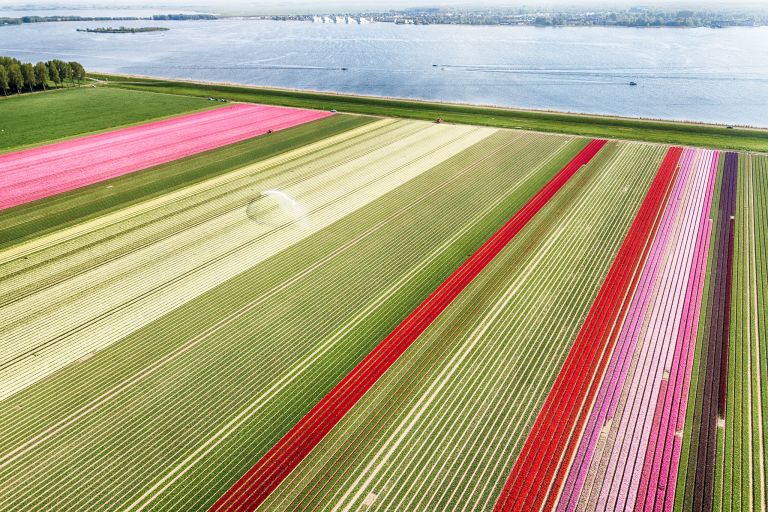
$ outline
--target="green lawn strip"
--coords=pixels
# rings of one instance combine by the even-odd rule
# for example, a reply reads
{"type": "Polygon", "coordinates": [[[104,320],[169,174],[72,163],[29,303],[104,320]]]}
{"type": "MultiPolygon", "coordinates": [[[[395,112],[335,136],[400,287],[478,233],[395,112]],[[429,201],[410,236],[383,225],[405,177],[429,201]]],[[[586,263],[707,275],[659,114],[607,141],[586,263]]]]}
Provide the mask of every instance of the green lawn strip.
{"type": "MultiPolygon", "coordinates": [[[[733,486],[739,490],[734,492],[733,504],[737,508],[749,505],[754,496],[751,486],[754,476],[751,471],[752,455],[751,439],[753,432],[753,425],[751,412],[752,386],[751,377],[753,369],[750,358],[751,336],[749,329],[749,297],[750,289],[749,282],[752,272],[752,265],[749,257],[747,195],[749,191],[746,183],[749,178],[747,168],[748,158],[740,154],[738,170],[736,213],[734,217],[734,233],[733,278],[731,306],[731,318],[735,320],[730,323],[730,343],[737,345],[736,367],[729,367],[729,381],[732,373],[736,388],[738,408],[734,411],[735,421],[735,433],[734,452],[739,454],[736,460],[740,461],[739,478],[734,478],[733,486]]],[[[726,415],[728,410],[728,405],[726,401],[726,415]]]]}
{"type": "MultiPolygon", "coordinates": [[[[729,479],[732,475],[731,468],[727,468],[717,462],[714,469],[715,474],[713,484],[715,488],[713,490],[713,502],[711,508],[714,511],[719,511],[732,510],[733,503],[738,503],[733,495],[729,493],[733,488],[729,479]]],[[[716,447],[715,460],[722,460],[726,449],[726,433],[724,429],[718,427],[716,433],[716,447]]],[[[737,506],[736,510],[742,510],[737,506]]]]}
{"type": "Polygon", "coordinates": [[[744,317],[744,330],[749,333],[750,341],[748,349],[750,353],[751,363],[749,378],[753,379],[751,385],[751,405],[749,413],[751,419],[752,441],[747,458],[749,462],[749,469],[753,477],[752,491],[754,502],[759,508],[764,498],[764,492],[761,478],[763,453],[761,432],[762,426],[761,405],[761,390],[764,378],[761,374],[761,355],[759,329],[755,328],[754,321],[760,321],[760,313],[755,306],[755,301],[758,291],[760,270],[758,257],[756,253],[756,237],[753,228],[756,218],[755,206],[760,204],[755,196],[755,172],[758,164],[752,155],[744,155],[745,172],[741,177],[748,187],[745,196],[745,209],[742,215],[744,227],[744,237],[748,242],[745,248],[746,253],[742,257],[748,261],[749,274],[740,295],[747,304],[751,314],[744,317]]]}
{"type": "MultiPolygon", "coordinates": [[[[277,505],[283,497],[288,508],[307,508],[335,502],[379,448],[386,449],[394,429],[402,426],[407,414],[442,371],[455,368],[448,362],[471,341],[467,336],[482,325],[488,328],[457,371],[376,478],[362,494],[363,499],[369,490],[379,494],[376,504],[383,509],[442,510],[461,505],[482,510],[490,508],[554,378],[614,256],[607,246],[616,250],[653,172],[639,173],[637,165],[624,165],[626,180],[612,179],[627,185],[634,193],[612,202],[609,195],[621,196],[621,186],[595,186],[601,163],[597,161],[591,168],[575,176],[424,334],[310,456],[265,505],[277,505]],[[560,222],[571,223],[555,246],[517,292],[492,325],[483,324],[485,314],[526,270],[526,265],[542,254],[542,248],[560,222]],[[330,494],[322,495],[320,490],[295,490],[305,477],[311,485],[330,487],[330,494]],[[416,497],[427,503],[405,504],[398,500],[416,497]],[[491,456],[479,455],[488,446],[498,450],[491,456]],[[574,200],[582,200],[589,194],[593,199],[574,208],[574,200]],[[557,308],[547,307],[553,295],[563,293],[555,301],[557,308]],[[582,230],[581,222],[590,224],[589,233],[582,230]],[[324,468],[312,470],[323,459],[324,468]],[[474,492],[471,488],[476,483],[482,488],[474,492]],[[474,469],[481,472],[470,477],[474,469]]],[[[609,157],[617,148],[608,146],[597,157],[609,157]]]]}
{"type": "Polygon", "coordinates": [[[754,496],[752,485],[754,475],[751,470],[752,458],[752,447],[751,438],[754,432],[751,412],[752,386],[751,377],[753,370],[750,354],[751,338],[749,331],[749,281],[752,271],[747,242],[748,233],[746,229],[748,219],[746,182],[749,178],[747,168],[748,158],[740,154],[738,171],[736,212],[734,222],[734,237],[742,237],[737,246],[734,238],[733,272],[733,284],[731,304],[731,318],[736,319],[730,326],[730,340],[738,345],[741,360],[736,362],[738,366],[728,370],[734,373],[734,381],[739,382],[737,390],[740,395],[740,407],[736,412],[736,434],[740,439],[736,440],[734,450],[738,450],[738,458],[741,464],[739,482],[734,478],[734,487],[738,487],[738,498],[734,492],[734,504],[738,507],[746,505],[748,509],[754,496]],[[744,319],[740,323],[739,316],[744,319]]]}
{"type": "Polygon", "coordinates": [[[281,131],[268,136],[258,137],[115,178],[6,210],[0,212],[0,250],[27,240],[68,227],[105,214],[235,170],[249,164],[254,163],[357,127],[372,122],[376,118],[360,116],[337,115],[281,131]]]}
{"type": "Polygon", "coordinates": [[[701,423],[701,417],[703,404],[704,382],[708,352],[707,340],[711,322],[708,312],[714,289],[712,274],[717,262],[716,243],[719,227],[717,222],[719,201],[725,157],[721,154],[713,194],[710,213],[713,224],[701,306],[699,323],[686,412],[674,504],[674,511],[692,510],[694,495],[693,494],[697,460],[697,453],[701,423]]]}
{"type": "Polygon", "coordinates": [[[432,120],[440,117],[449,122],[572,134],[595,137],[602,137],[739,150],[768,151],[768,131],[757,129],[728,129],[724,127],[703,124],[640,120],[602,116],[533,111],[419,101],[276,89],[127,77],[115,75],[97,75],[111,80],[111,86],[136,90],[155,91],[181,95],[204,97],[224,97],[231,100],[326,110],[331,109],[353,113],[432,120]]]}
{"type": "MultiPolygon", "coordinates": [[[[44,428],[32,410],[43,400],[55,400],[50,406],[64,414],[111,385],[162,356],[245,302],[358,235],[377,222],[387,218],[454,171],[444,164],[260,265],[187,304],[81,364],[73,365],[8,400],[29,415],[21,427],[17,417],[0,421],[25,438],[32,422],[35,430],[44,428]],[[61,395],[70,395],[69,403],[61,404],[61,395]]],[[[206,459],[205,464],[224,464],[225,476],[205,485],[184,499],[215,498],[253,462],[253,453],[262,453],[295,422],[392,327],[507,218],[511,210],[527,199],[521,190],[481,222],[418,275],[413,287],[404,288],[352,334],[347,342],[338,346],[289,392],[280,394],[266,412],[253,419],[244,432],[256,424],[262,435],[257,439],[236,435],[220,448],[237,446],[236,455],[206,459]],[[367,330],[370,337],[358,337],[367,330]]],[[[392,280],[390,261],[400,261],[406,270],[419,252],[434,250],[441,237],[456,230],[450,223],[438,226],[433,234],[424,230],[420,223],[434,218],[434,208],[457,209],[452,218],[466,218],[461,212],[475,212],[483,204],[473,192],[486,171],[468,176],[437,203],[421,205],[414,215],[407,216],[369,242],[369,249],[360,254],[350,254],[332,267],[319,272],[283,301],[275,315],[248,318],[254,339],[270,335],[266,328],[294,328],[284,322],[284,315],[317,309],[318,294],[322,294],[324,315],[293,320],[314,329],[313,322],[329,329],[328,308],[338,300],[341,308],[347,294],[360,288],[379,289],[392,280]],[[358,269],[352,262],[363,259],[372,266],[358,269]]],[[[140,404],[142,396],[166,390],[162,404],[149,406],[145,418],[161,418],[170,414],[193,414],[178,421],[194,430],[198,421],[224,422],[242,406],[233,401],[239,393],[261,389],[246,376],[232,374],[232,360],[242,351],[221,341],[204,347],[189,357],[205,360],[207,366],[170,368],[139,390],[105,409],[102,421],[140,404]],[[168,403],[182,404],[189,399],[190,387],[204,381],[220,403],[210,402],[209,416],[194,416],[197,409],[168,410],[168,403]],[[178,385],[163,388],[162,383],[170,379],[181,379],[178,385]],[[220,378],[234,379],[230,388],[220,378]]],[[[193,445],[216,428],[205,424],[203,430],[179,433],[166,455],[193,445]]],[[[158,469],[146,459],[134,482],[138,485],[157,474],[158,469]]],[[[191,478],[206,478],[212,465],[185,475],[185,483],[191,478]]],[[[470,164],[479,157],[476,151],[453,158],[470,164]]],[[[130,497],[104,489],[109,498],[123,503],[130,497]]],[[[78,504],[96,506],[97,496],[83,496],[78,504]]],[[[583,146],[584,140],[570,145],[569,158],[583,146]]],[[[543,174],[530,188],[533,192],[548,177],[543,174]]],[[[66,466],[54,475],[65,479],[66,466]]],[[[187,509],[181,501],[168,506],[187,509]]],[[[249,339],[237,341],[247,350],[249,339]]],[[[291,349],[283,343],[274,350],[291,349]]],[[[103,449],[103,442],[91,449],[103,449]]]]}
{"type": "Polygon", "coordinates": [[[54,90],[45,93],[14,96],[0,101],[0,153],[69,138],[177,115],[203,109],[214,108],[213,104],[195,97],[149,93],[145,91],[132,91],[125,89],[100,87],[94,88],[83,87],[54,90]]]}
{"type": "Polygon", "coordinates": [[[759,360],[754,349],[759,337],[752,327],[752,317],[759,313],[753,309],[752,297],[754,293],[752,282],[755,276],[756,268],[752,260],[753,243],[750,233],[751,218],[753,214],[750,205],[752,201],[752,159],[747,155],[740,155],[739,179],[744,180],[747,187],[744,194],[742,209],[736,211],[736,225],[741,220],[743,227],[743,238],[745,242],[742,247],[743,254],[734,253],[734,265],[738,265],[735,260],[743,259],[745,264],[742,270],[744,277],[737,298],[741,297],[744,322],[741,328],[744,338],[744,355],[746,367],[742,377],[744,381],[745,393],[744,416],[748,430],[743,439],[743,454],[744,474],[749,476],[742,481],[744,495],[749,496],[753,503],[761,503],[761,490],[756,488],[760,483],[760,475],[754,464],[759,452],[759,415],[755,415],[755,406],[759,401],[759,360]]]}

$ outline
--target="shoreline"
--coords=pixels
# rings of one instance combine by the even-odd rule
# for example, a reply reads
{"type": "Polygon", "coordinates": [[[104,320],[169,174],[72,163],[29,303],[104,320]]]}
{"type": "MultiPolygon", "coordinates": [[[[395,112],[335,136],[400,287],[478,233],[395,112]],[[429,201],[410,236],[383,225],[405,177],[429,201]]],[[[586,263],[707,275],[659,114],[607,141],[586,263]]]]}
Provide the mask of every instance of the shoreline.
{"type": "MultiPolygon", "coordinates": [[[[630,29],[669,29],[680,30],[699,29],[722,30],[743,28],[748,29],[768,27],[768,24],[746,25],[728,25],[715,27],[707,25],[684,26],[662,25],[641,25],[635,26],[629,25],[573,24],[545,25],[531,24],[508,24],[498,23],[494,24],[472,23],[427,23],[411,24],[380,21],[370,21],[365,24],[372,24],[391,25],[403,27],[445,26],[456,27],[495,27],[506,28],[529,27],[545,29],[572,28],[609,28],[630,29]]],[[[245,15],[233,14],[216,14],[216,20],[267,21],[279,23],[310,23],[334,25],[359,25],[359,23],[323,23],[300,19],[271,19],[272,16],[312,16],[312,14],[249,14],[245,15]]]]}
{"type": "MultiPolygon", "coordinates": [[[[577,28],[632,29],[664,29],[683,30],[704,29],[713,30],[742,29],[755,29],[768,27],[768,23],[748,25],[725,25],[721,26],[701,25],[652,25],[568,24],[547,25],[531,23],[400,23],[385,21],[370,21],[365,24],[379,24],[403,27],[445,26],[456,27],[490,27],[509,28],[528,27],[542,29],[577,28]]],[[[155,21],[152,16],[165,15],[162,13],[146,16],[132,16],[120,17],[100,16],[92,17],[75,14],[42,16],[38,14],[26,14],[22,16],[4,16],[4,11],[0,8],[0,19],[5,18],[14,22],[0,24],[0,27],[44,23],[64,23],[98,21],[155,21]],[[32,21],[21,21],[25,18],[39,18],[45,18],[32,21]],[[65,19],[70,17],[77,17],[80,19],[65,19]]],[[[220,21],[227,20],[250,21],[269,21],[279,23],[317,23],[311,20],[299,19],[272,19],[272,16],[315,16],[310,14],[232,14],[210,13],[195,13],[191,14],[181,14],[187,16],[211,16],[210,18],[190,19],[171,19],[159,21],[220,21]]],[[[318,23],[321,24],[359,25],[359,23],[318,23]]],[[[44,13],[49,11],[43,10],[38,10],[44,13]]]]}

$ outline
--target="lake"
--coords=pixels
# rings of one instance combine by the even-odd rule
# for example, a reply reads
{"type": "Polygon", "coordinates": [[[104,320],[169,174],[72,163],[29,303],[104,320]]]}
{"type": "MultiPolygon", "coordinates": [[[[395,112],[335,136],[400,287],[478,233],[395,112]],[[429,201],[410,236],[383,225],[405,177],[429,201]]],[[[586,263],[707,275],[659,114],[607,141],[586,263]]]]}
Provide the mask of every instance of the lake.
{"type": "Polygon", "coordinates": [[[90,70],[353,93],[628,116],[768,126],[768,28],[688,29],[645,29],[581,27],[558,28],[530,27],[416,26],[376,23],[359,25],[226,19],[213,21],[47,23],[0,27],[0,53],[28,61],[58,58],[80,61],[90,70]],[[166,26],[171,31],[139,34],[97,34],[76,32],[77,28],[111,25],[166,26]]]}

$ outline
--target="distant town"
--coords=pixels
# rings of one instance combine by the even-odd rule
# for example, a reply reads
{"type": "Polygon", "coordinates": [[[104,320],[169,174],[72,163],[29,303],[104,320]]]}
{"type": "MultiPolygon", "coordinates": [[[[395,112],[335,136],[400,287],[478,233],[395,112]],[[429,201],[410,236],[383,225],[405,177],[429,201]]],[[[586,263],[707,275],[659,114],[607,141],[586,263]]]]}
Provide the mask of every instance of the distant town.
{"type": "Polygon", "coordinates": [[[768,12],[742,12],[682,10],[668,11],[645,8],[632,8],[623,10],[567,11],[535,11],[523,9],[509,10],[465,10],[433,8],[426,8],[376,13],[355,13],[258,16],[253,18],[286,21],[309,21],[317,23],[331,23],[360,24],[376,22],[385,23],[423,25],[445,24],[460,25],[512,25],[535,26],[613,26],[636,27],[704,27],[719,28],[739,26],[768,26],[768,12]]]}

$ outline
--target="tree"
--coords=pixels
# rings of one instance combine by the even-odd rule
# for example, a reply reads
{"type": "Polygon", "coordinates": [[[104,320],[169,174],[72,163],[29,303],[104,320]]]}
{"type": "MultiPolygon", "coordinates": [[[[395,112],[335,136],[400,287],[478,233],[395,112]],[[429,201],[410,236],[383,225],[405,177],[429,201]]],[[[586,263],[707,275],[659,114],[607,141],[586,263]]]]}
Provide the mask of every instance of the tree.
{"type": "Polygon", "coordinates": [[[74,61],[68,62],[56,59],[45,62],[29,63],[24,63],[12,57],[0,56],[0,88],[5,96],[14,92],[20,95],[25,88],[31,92],[37,89],[46,90],[50,80],[62,88],[66,80],[70,81],[74,85],[76,80],[79,85],[86,77],[86,71],[80,63],[74,61]]]}
{"type": "Polygon", "coordinates": [[[62,85],[64,81],[72,79],[72,70],[70,65],[66,62],[59,60],[54,60],[55,65],[56,64],[62,85]]]}
{"type": "Polygon", "coordinates": [[[38,86],[42,86],[43,90],[45,90],[47,85],[47,81],[49,80],[49,76],[48,69],[44,62],[37,62],[34,67],[36,82],[38,86]]]}
{"type": "Polygon", "coordinates": [[[50,78],[55,84],[59,85],[61,80],[58,70],[58,68],[53,61],[47,61],[46,64],[50,78]]]}
{"type": "Polygon", "coordinates": [[[72,70],[72,74],[74,79],[79,83],[84,80],[86,75],[84,67],[78,62],[74,61],[69,63],[72,70]]]}
{"type": "Polygon", "coordinates": [[[11,65],[16,64],[21,65],[20,61],[14,58],[2,56],[0,56],[0,65],[4,66],[7,69],[9,69],[11,65]]]}
{"type": "Polygon", "coordinates": [[[70,71],[69,78],[72,84],[72,86],[75,86],[75,81],[77,77],[75,67],[72,65],[77,63],[71,61],[66,63],[70,71]]]}
{"type": "Polygon", "coordinates": [[[21,66],[21,70],[24,81],[28,88],[30,92],[33,92],[33,88],[37,82],[36,77],[33,65],[30,63],[26,63],[21,66]]]}
{"type": "Polygon", "coordinates": [[[9,82],[10,87],[14,88],[20,95],[21,90],[24,86],[24,80],[21,69],[20,65],[14,63],[8,68],[9,82]]]}
{"type": "Polygon", "coordinates": [[[0,87],[3,91],[4,95],[7,96],[7,91],[9,87],[9,79],[8,72],[4,66],[0,64],[0,87]]]}

